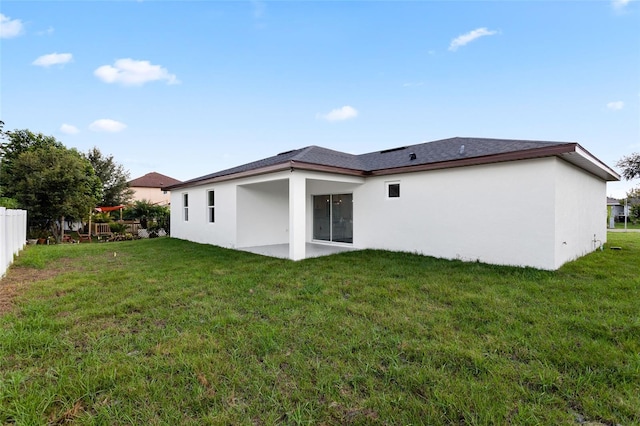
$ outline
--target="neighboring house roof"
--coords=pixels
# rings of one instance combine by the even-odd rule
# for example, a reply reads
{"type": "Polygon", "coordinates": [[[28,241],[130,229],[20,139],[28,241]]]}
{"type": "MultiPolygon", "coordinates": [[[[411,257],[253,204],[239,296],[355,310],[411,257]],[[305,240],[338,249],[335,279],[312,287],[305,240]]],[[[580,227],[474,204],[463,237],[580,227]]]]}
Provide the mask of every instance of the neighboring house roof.
{"type": "Polygon", "coordinates": [[[611,197],[607,197],[607,205],[613,205],[615,206],[620,205],[620,201],[617,199],[611,197]]]}
{"type": "Polygon", "coordinates": [[[284,152],[274,156],[182,182],[174,185],[168,185],[163,189],[173,189],[283,170],[288,168],[323,171],[362,176],[369,176],[448,168],[552,156],[558,156],[608,181],[619,180],[619,175],[576,143],[541,141],[455,137],[447,139],[356,155],[314,146],[284,152]]]}
{"type": "Polygon", "coordinates": [[[157,188],[161,188],[172,185],[180,184],[182,182],[169,176],[166,176],[156,172],[146,173],[144,176],[132,180],[128,182],[130,187],[142,187],[157,188]]]}

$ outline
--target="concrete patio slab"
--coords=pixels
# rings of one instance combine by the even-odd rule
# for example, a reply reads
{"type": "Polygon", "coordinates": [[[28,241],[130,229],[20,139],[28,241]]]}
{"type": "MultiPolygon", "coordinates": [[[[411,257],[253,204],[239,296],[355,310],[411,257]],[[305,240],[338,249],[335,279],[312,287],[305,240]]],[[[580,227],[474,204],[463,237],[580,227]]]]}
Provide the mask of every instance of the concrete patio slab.
{"type": "MultiPolygon", "coordinates": [[[[250,252],[256,254],[272,257],[289,259],[289,244],[278,244],[276,245],[271,245],[247,247],[237,248],[238,250],[250,252]]],[[[346,246],[340,246],[310,243],[306,243],[306,258],[318,257],[325,256],[348,251],[353,251],[353,248],[346,246]]]]}

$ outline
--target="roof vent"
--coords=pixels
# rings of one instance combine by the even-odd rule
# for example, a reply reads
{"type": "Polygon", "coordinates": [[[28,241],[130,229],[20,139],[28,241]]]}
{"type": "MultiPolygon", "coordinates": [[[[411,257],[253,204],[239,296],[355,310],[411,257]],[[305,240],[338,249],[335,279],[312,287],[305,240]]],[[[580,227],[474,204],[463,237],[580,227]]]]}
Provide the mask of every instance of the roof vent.
{"type": "Polygon", "coordinates": [[[389,153],[392,152],[406,149],[406,147],[396,147],[398,148],[394,148],[380,151],[381,154],[389,153]]]}
{"type": "Polygon", "coordinates": [[[279,156],[291,153],[297,150],[295,150],[295,149],[293,150],[285,151],[277,154],[277,156],[279,156]]]}
{"type": "Polygon", "coordinates": [[[409,154],[410,160],[415,160],[417,158],[416,154],[412,152],[412,153],[409,154]]]}
{"type": "Polygon", "coordinates": [[[464,155],[465,153],[465,145],[463,145],[465,144],[461,145],[459,151],[459,155],[464,155]]]}

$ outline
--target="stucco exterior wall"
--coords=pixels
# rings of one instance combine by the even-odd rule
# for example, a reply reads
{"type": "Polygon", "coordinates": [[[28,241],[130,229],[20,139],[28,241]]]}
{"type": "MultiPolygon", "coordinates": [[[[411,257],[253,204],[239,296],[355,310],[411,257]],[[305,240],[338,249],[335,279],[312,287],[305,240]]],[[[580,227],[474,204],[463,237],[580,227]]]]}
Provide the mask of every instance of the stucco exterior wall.
{"type": "Polygon", "coordinates": [[[555,267],[554,250],[554,181],[555,159],[538,159],[531,160],[371,178],[354,192],[354,246],[361,248],[373,248],[415,252],[441,258],[479,261],[507,265],[526,265],[551,270],[555,267]],[[392,199],[387,197],[385,182],[400,182],[400,198],[392,199]]]}
{"type": "Polygon", "coordinates": [[[559,267],[563,264],[593,251],[606,242],[607,234],[606,227],[607,211],[605,202],[606,198],[606,182],[593,176],[570,164],[559,159],[555,159],[556,178],[555,205],[555,268],[559,267]]]}
{"type": "Polygon", "coordinates": [[[166,195],[160,188],[138,187],[130,187],[134,191],[133,200],[138,201],[147,200],[154,204],[167,205],[171,200],[171,195],[169,190],[166,195]]]}
{"type": "Polygon", "coordinates": [[[305,199],[300,209],[306,217],[296,219],[296,230],[304,229],[304,241],[312,241],[313,210],[312,195],[353,193],[353,247],[415,252],[436,257],[505,265],[526,266],[552,270],[594,249],[594,233],[599,244],[606,240],[605,182],[556,157],[546,158],[374,177],[339,176],[321,172],[287,171],[171,191],[172,236],[196,242],[213,244],[230,248],[287,243],[291,244],[291,206],[289,199],[292,178],[303,185],[305,199]],[[215,189],[216,207],[216,223],[209,223],[207,217],[207,193],[215,189]],[[400,183],[400,198],[388,198],[387,187],[388,182],[400,183]],[[189,221],[183,221],[183,193],[189,193],[189,221]]]}
{"type": "Polygon", "coordinates": [[[230,248],[236,247],[236,184],[227,182],[222,184],[193,187],[171,192],[171,236],[195,242],[213,244],[230,248]],[[215,211],[215,223],[208,223],[207,192],[210,190],[214,190],[216,202],[215,211]],[[189,220],[185,222],[183,212],[183,197],[184,193],[189,193],[189,220]]]}
{"type": "Polygon", "coordinates": [[[289,172],[280,172],[266,175],[233,180],[171,191],[171,233],[172,237],[229,248],[234,248],[265,244],[288,243],[288,184],[289,172]],[[208,223],[207,193],[210,189],[215,191],[215,223],[208,223]],[[189,221],[183,221],[183,198],[184,193],[189,193],[189,221]]]}
{"type": "Polygon", "coordinates": [[[289,240],[289,183],[287,178],[273,181],[242,185],[237,185],[237,247],[244,247],[275,244],[286,244],[289,240]]]}

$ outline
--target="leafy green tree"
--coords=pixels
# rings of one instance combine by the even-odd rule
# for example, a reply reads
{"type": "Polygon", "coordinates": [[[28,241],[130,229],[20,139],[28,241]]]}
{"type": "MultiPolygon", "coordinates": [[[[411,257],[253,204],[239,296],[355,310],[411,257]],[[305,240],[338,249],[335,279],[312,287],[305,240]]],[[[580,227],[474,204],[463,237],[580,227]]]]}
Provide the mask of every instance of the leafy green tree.
{"type": "MultiPolygon", "coordinates": [[[[640,177],[640,153],[635,153],[622,158],[616,165],[622,169],[622,175],[625,179],[629,180],[640,177]]],[[[626,202],[630,209],[629,215],[635,219],[640,219],[640,187],[636,187],[627,193],[626,202]]],[[[623,204],[622,199],[620,204],[623,204]]]]}
{"type": "Polygon", "coordinates": [[[622,175],[625,179],[630,180],[635,178],[640,177],[640,153],[634,153],[630,155],[625,157],[618,161],[617,166],[622,169],[622,175]]]}
{"type": "Polygon", "coordinates": [[[138,219],[143,229],[149,229],[149,222],[153,222],[157,225],[164,225],[163,228],[168,231],[166,223],[168,223],[169,212],[169,208],[165,206],[161,206],[154,204],[147,200],[137,200],[132,206],[125,210],[124,216],[129,218],[138,219]]]}
{"type": "Polygon", "coordinates": [[[4,197],[0,197],[0,207],[4,207],[10,209],[18,209],[19,207],[17,200],[16,200],[12,198],[4,197]]]}
{"type": "MultiPolygon", "coordinates": [[[[640,187],[638,187],[632,189],[628,191],[626,195],[626,199],[629,201],[640,201],[640,187]]],[[[624,204],[624,199],[620,201],[620,205],[624,204]]]]}
{"type": "MultiPolygon", "coordinates": [[[[40,133],[34,133],[27,129],[20,130],[8,131],[3,133],[6,142],[0,143],[0,156],[2,160],[0,167],[0,182],[3,183],[8,181],[13,173],[14,163],[18,156],[25,152],[39,148],[50,147],[64,148],[64,145],[52,136],[47,136],[40,133]]],[[[8,185],[3,185],[6,196],[11,196],[13,188],[8,185]]]]}
{"type": "Polygon", "coordinates": [[[37,146],[21,153],[12,159],[11,174],[7,179],[7,186],[11,188],[21,208],[29,210],[29,221],[49,229],[57,240],[61,239],[65,219],[83,219],[101,198],[101,183],[89,161],[75,149],[68,149],[57,144],[46,144],[42,146],[37,146]]]}
{"type": "Polygon", "coordinates": [[[640,187],[636,187],[628,191],[626,195],[626,200],[621,200],[621,205],[628,205],[629,209],[629,216],[635,224],[636,220],[640,220],[640,187]]]}
{"type": "Polygon", "coordinates": [[[114,206],[126,204],[132,199],[134,191],[128,186],[129,172],[125,170],[123,166],[117,163],[114,159],[112,155],[104,156],[96,146],[86,154],[86,157],[92,165],[96,174],[102,183],[102,190],[103,194],[102,198],[98,203],[103,206],[114,206]]]}
{"type": "Polygon", "coordinates": [[[124,215],[126,217],[139,220],[142,228],[146,229],[148,225],[148,221],[151,217],[154,209],[154,205],[150,201],[146,200],[136,200],[130,207],[125,210],[124,215]]]}
{"type": "Polygon", "coordinates": [[[3,144],[2,140],[6,140],[7,136],[4,130],[4,122],[0,119],[0,207],[13,208],[17,208],[17,201],[11,198],[5,197],[2,195],[4,194],[3,187],[3,182],[1,178],[2,168],[1,170],[3,156],[2,151],[3,144]]]}
{"type": "Polygon", "coordinates": [[[153,226],[149,226],[150,229],[157,231],[161,229],[165,229],[166,233],[170,233],[170,208],[167,206],[156,206],[156,210],[155,210],[153,219],[154,223],[153,226]]]}

